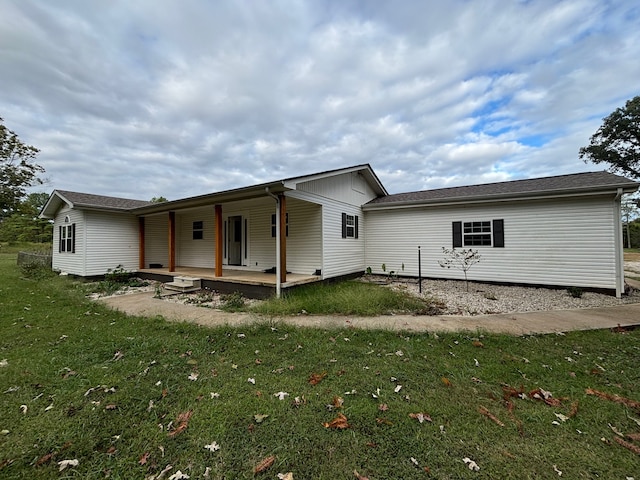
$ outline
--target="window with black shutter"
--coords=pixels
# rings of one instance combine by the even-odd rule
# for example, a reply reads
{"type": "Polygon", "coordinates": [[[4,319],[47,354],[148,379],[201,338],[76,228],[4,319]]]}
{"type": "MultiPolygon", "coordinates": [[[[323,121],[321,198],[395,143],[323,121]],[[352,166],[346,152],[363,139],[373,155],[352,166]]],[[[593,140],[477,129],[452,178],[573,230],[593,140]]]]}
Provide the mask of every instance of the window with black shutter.
{"type": "Polygon", "coordinates": [[[342,212],[342,238],[353,238],[357,239],[359,235],[358,228],[359,230],[359,219],[357,215],[350,215],[342,212]]]}
{"type": "Polygon", "coordinates": [[[460,221],[452,222],[452,239],[454,248],[465,247],[475,247],[482,246],[497,247],[501,248],[504,247],[504,219],[497,219],[490,221],[487,220],[462,222],[460,221]]]}
{"type": "Polygon", "coordinates": [[[76,223],[59,226],[59,247],[58,249],[59,253],[75,253],[75,252],[76,223]]]}

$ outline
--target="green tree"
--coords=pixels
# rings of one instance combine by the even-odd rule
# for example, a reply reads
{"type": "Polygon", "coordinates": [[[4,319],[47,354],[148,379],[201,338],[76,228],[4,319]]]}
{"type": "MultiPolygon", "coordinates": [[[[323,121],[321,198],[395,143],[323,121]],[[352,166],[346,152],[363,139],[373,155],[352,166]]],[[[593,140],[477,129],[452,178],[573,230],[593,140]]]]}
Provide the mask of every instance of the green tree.
{"type": "Polygon", "coordinates": [[[630,237],[630,242],[631,248],[640,248],[640,219],[636,219],[628,225],[630,237]]]}
{"type": "Polygon", "coordinates": [[[32,146],[27,145],[20,140],[17,134],[5,127],[3,123],[4,120],[0,116],[0,220],[11,215],[16,211],[26,194],[26,189],[37,184],[42,184],[42,180],[37,176],[44,172],[44,168],[33,162],[40,150],[32,146]]]}
{"type": "Polygon", "coordinates": [[[579,155],[585,162],[590,161],[594,163],[608,163],[610,171],[622,174],[634,179],[640,179],[640,95],[626,102],[625,107],[617,109],[604,119],[602,126],[591,137],[589,146],[580,148],[579,155]]]}
{"type": "Polygon", "coordinates": [[[168,201],[165,197],[161,196],[157,197],[154,196],[150,201],[154,203],[160,203],[168,201]]]}
{"type": "Polygon", "coordinates": [[[18,206],[15,212],[0,221],[0,241],[7,242],[19,242],[50,243],[52,239],[53,228],[52,223],[48,220],[39,218],[39,213],[49,197],[46,193],[32,193],[25,198],[18,206]]]}

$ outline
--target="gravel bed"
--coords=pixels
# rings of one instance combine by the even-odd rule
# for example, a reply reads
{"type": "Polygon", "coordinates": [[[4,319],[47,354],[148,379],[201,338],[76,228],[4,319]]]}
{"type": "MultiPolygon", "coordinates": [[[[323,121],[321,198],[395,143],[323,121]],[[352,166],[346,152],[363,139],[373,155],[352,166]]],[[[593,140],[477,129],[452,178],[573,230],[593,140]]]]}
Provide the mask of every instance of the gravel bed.
{"type": "MultiPolygon", "coordinates": [[[[426,298],[432,297],[444,303],[443,314],[472,316],[471,315],[569,309],[615,306],[630,303],[640,303],[640,291],[634,290],[628,295],[624,295],[622,300],[610,295],[585,291],[580,298],[574,298],[567,289],[556,289],[519,286],[508,286],[469,282],[468,292],[464,281],[452,280],[423,280],[422,287],[422,296],[426,298]]],[[[394,282],[389,286],[419,295],[418,282],[410,280],[394,282]]]]}
{"type": "MultiPolygon", "coordinates": [[[[454,280],[437,280],[425,279],[422,283],[422,297],[435,299],[440,305],[442,315],[461,315],[468,316],[488,314],[603,307],[632,303],[640,303],[640,290],[633,290],[621,299],[610,295],[585,291],[580,298],[573,297],[566,288],[557,289],[499,285],[472,282],[468,282],[468,290],[464,281],[454,280]]],[[[225,298],[215,291],[203,290],[194,293],[174,294],[167,295],[168,291],[163,289],[162,298],[167,301],[216,309],[221,307],[225,298]]],[[[366,276],[362,280],[383,285],[420,296],[417,279],[397,279],[390,282],[386,276],[366,276]]],[[[142,287],[126,287],[110,295],[119,295],[156,291],[160,284],[156,282],[150,282],[142,287]]],[[[253,304],[260,301],[245,299],[246,304],[253,304]]],[[[89,297],[96,299],[105,295],[93,294],[89,297]]]]}

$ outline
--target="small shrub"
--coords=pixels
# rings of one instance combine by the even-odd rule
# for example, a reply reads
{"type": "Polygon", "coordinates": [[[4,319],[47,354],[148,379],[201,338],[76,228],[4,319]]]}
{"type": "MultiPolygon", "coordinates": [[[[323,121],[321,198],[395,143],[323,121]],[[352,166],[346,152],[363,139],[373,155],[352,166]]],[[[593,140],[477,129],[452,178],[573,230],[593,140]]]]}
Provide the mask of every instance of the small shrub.
{"type": "Polygon", "coordinates": [[[240,292],[233,292],[235,293],[224,295],[221,299],[222,303],[220,308],[224,311],[229,312],[237,312],[243,310],[245,306],[245,300],[243,296],[240,292]]]}
{"type": "Polygon", "coordinates": [[[98,291],[107,295],[113,294],[129,284],[131,273],[124,269],[123,265],[119,265],[114,269],[108,269],[104,276],[104,280],[98,284],[97,292],[98,291]]]}
{"type": "Polygon", "coordinates": [[[104,275],[105,281],[109,282],[118,283],[122,284],[127,283],[131,275],[131,273],[126,270],[120,263],[115,269],[108,269],[106,274],[104,275]]]}
{"type": "Polygon", "coordinates": [[[31,261],[20,264],[20,270],[22,274],[25,278],[37,280],[52,277],[54,273],[49,266],[46,265],[39,261],[31,261]]]}
{"type": "Polygon", "coordinates": [[[454,268],[460,270],[464,273],[465,285],[468,293],[468,281],[467,272],[473,265],[480,262],[481,256],[477,250],[468,249],[456,250],[456,248],[448,249],[442,246],[442,252],[445,257],[444,260],[439,260],[438,262],[441,267],[447,269],[454,268]]]}
{"type": "Polygon", "coordinates": [[[186,304],[203,305],[212,303],[215,299],[215,292],[207,289],[203,289],[194,294],[189,295],[185,301],[186,304]]]}
{"type": "Polygon", "coordinates": [[[578,287],[568,287],[567,291],[571,297],[576,298],[581,298],[584,292],[582,288],[578,287]]]}

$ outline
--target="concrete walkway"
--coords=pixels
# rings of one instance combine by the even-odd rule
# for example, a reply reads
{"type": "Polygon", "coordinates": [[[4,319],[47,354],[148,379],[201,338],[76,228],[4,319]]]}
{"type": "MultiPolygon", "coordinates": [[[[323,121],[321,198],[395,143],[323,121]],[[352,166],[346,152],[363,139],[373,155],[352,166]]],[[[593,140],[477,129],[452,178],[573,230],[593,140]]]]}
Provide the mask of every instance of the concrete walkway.
{"type": "Polygon", "coordinates": [[[549,333],[633,326],[640,325],[640,303],[598,308],[467,316],[425,316],[397,315],[370,317],[305,315],[271,318],[242,313],[231,313],[190,305],[185,305],[153,298],[153,293],[141,293],[109,297],[98,300],[114,309],[119,310],[131,315],[150,317],[160,316],[171,321],[190,322],[206,326],[219,326],[223,325],[238,326],[262,322],[276,323],[280,322],[303,327],[381,329],[400,331],[435,332],[476,331],[517,335],[540,333],[549,333]]]}

